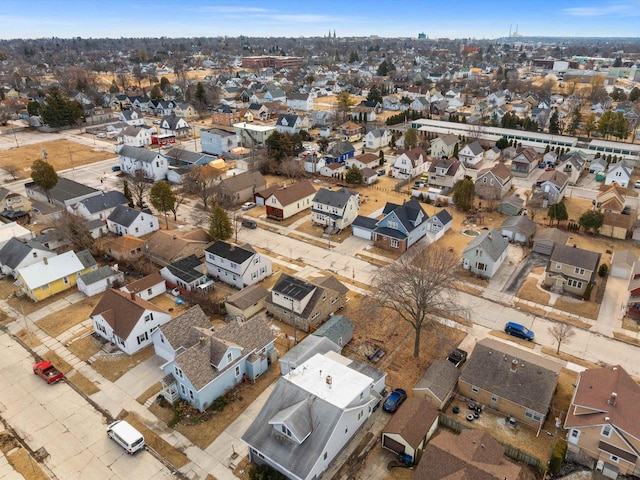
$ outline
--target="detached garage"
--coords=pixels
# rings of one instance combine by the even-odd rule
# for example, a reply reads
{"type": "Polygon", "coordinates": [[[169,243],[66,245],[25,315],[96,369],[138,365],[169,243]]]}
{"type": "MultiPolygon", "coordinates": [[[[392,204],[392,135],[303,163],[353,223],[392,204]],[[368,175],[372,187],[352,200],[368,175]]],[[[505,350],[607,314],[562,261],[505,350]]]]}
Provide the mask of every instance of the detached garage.
{"type": "Polygon", "coordinates": [[[551,255],[556,244],[562,245],[566,245],[569,238],[568,234],[556,228],[546,228],[536,233],[534,238],[532,251],[549,256],[551,255]]]}
{"type": "Polygon", "coordinates": [[[424,398],[411,397],[407,399],[403,405],[395,413],[382,432],[382,447],[393,452],[410,456],[413,463],[417,464],[428,440],[434,433],[438,425],[438,411],[424,398]]]}
{"type": "Polygon", "coordinates": [[[373,231],[375,228],[378,220],[371,218],[363,216],[357,216],[352,225],[352,231],[354,236],[368,240],[372,240],[373,236],[373,231]]]}
{"type": "Polygon", "coordinates": [[[627,280],[630,279],[636,263],[638,261],[638,257],[630,250],[626,249],[624,250],[619,250],[614,252],[612,258],[610,276],[620,278],[627,280]]]}
{"type": "Polygon", "coordinates": [[[527,245],[531,243],[536,231],[536,224],[526,216],[512,216],[505,219],[501,226],[501,235],[511,241],[527,245]]]}

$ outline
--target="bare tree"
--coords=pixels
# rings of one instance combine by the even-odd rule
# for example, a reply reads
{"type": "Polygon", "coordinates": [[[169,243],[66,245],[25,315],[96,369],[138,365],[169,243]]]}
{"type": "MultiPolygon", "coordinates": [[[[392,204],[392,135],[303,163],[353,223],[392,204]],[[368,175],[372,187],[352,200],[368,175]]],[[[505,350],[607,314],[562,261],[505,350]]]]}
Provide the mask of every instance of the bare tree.
{"type": "Polygon", "coordinates": [[[428,327],[434,325],[437,317],[444,317],[465,311],[456,300],[457,291],[454,286],[456,279],[456,272],[459,262],[456,256],[447,249],[431,245],[419,251],[404,254],[399,260],[384,267],[372,280],[375,298],[380,308],[396,314],[403,320],[411,325],[415,329],[414,357],[419,358],[421,333],[428,327]]]}
{"type": "Polygon", "coordinates": [[[562,342],[569,343],[570,338],[574,336],[575,332],[573,326],[562,322],[558,322],[553,324],[552,326],[548,328],[548,331],[557,343],[557,347],[556,354],[559,354],[562,342]]]}
{"type": "Polygon", "coordinates": [[[220,183],[221,175],[219,170],[208,166],[202,166],[193,170],[184,180],[184,192],[195,195],[202,201],[204,209],[207,210],[217,195],[217,185],[220,183]]]}
{"type": "Polygon", "coordinates": [[[302,162],[294,160],[292,157],[281,162],[278,168],[282,173],[284,175],[291,179],[297,179],[303,176],[304,170],[302,166],[302,162]]]}
{"type": "Polygon", "coordinates": [[[19,167],[13,164],[9,164],[2,167],[1,168],[4,172],[11,176],[13,180],[17,180],[18,178],[18,172],[20,171],[19,167]]]}
{"type": "Polygon", "coordinates": [[[150,190],[152,185],[152,179],[148,178],[143,170],[140,169],[135,171],[135,175],[128,177],[129,187],[132,197],[136,205],[140,207],[144,204],[144,198],[150,190]]]}
{"type": "Polygon", "coordinates": [[[55,223],[54,238],[76,251],[86,250],[87,249],[92,250],[95,246],[95,241],[87,227],[84,219],[65,210],[63,210],[61,215],[57,218],[55,223]]]}

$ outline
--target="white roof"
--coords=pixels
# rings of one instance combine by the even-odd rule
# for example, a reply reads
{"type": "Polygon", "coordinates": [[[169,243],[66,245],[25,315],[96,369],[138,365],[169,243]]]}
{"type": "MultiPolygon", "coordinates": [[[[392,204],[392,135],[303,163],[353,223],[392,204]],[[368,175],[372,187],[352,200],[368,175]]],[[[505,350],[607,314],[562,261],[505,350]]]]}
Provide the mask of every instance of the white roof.
{"type": "Polygon", "coordinates": [[[253,124],[249,124],[245,122],[241,123],[238,123],[233,125],[234,129],[235,128],[254,131],[259,132],[265,132],[273,130],[275,130],[275,126],[266,126],[253,124]]]}
{"type": "Polygon", "coordinates": [[[50,283],[61,278],[81,271],[85,268],[81,261],[73,251],[69,251],[48,259],[44,261],[19,269],[18,273],[22,278],[28,288],[32,290],[48,283],[50,283]]]}
{"type": "Polygon", "coordinates": [[[305,362],[290,373],[286,375],[286,379],[300,388],[312,394],[341,409],[345,408],[354,401],[361,391],[368,392],[367,388],[373,383],[373,379],[333,359],[318,353],[305,362]],[[331,378],[331,384],[327,383],[327,377],[331,378]]]}
{"type": "Polygon", "coordinates": [[[0,223],[0,244],[6,243],[8,241],[12,238],[23,238],[30,239],[34,236],[32,232],[24,227],[20,225],[15,222],[11,222],[6,224],[0,223]]]}

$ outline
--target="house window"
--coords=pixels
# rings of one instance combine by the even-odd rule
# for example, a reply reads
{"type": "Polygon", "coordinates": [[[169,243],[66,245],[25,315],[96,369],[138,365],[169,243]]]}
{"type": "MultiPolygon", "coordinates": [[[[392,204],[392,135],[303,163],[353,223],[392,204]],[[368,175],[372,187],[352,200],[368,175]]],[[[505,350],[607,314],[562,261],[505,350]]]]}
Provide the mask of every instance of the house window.
{"type": "Polygon", "coordinates": [[[475,252],[475,256],[477,257],[482,256],[482,250],[480,249],[476,249],[475,252]]]}
{"type": "Polygon", "coordinates": [[[289,437],[293,436],[292,435],[291,431],[283,424],[282,426],[281,424],[281,429],[282,433],[283,433],[289,437]]]}
{"type": "Polygon", "coordinates": [[[180,384],[181,391],[183,395],[186,395],[186,390],[184,385],[182,384],[180,384]]]}
{"type": "Polygon", "coordinates": [[[137,227],[135,227],[135,232],[138,233],[139,232],[139,228],[137,227]]]}
{"type": "Polygon", "coordinates": [[[232,355],[230,351],[228,354],[227,352],[227,362],[229,362],[229,364],[232,360],[232,355]]]}
{"type": "Polygon", "coordinates": [[[319,316],[320,314],[319,310],[318,312],[315,313],[311,318],[311,320],[313,320],[319,316]]]}
{"type": "Polygon", "coordinates": [[[615,456],[616,455],[611,455],[610,458],[610,460],[616,463],[619,463],[619,457],[615,456]]]}
{"type": "Polygon", "coordinates": [[[139,345],[148,340],[148,333],[146,332],[145,332],[137,337],[137,341],[138,345],[139,345]]]}
{"type": "Polygon", "coordinates": [[[239,377],[241,372],[240,367],[238,364],[235,368],[235,376],[238,377],[239,377]]]}
{"type": "Polygon", "coordinates": [[[576,429],[572,429],[570,433],[569,440],[570,443],[577,444],[580,435],[580,431],[576,429]]]}
{"type": "Polygon", "coordinates": [[[558,262],[557,264],[556,262],[556,268],[557,270],[561,270],[562,266],[562,264],[558,262]]]}
{"type": "Polygon", "coordinates": [[[390,246],[393,248],[398,248],[399,246],[399,241],[396,239],[391,239],[390,242],[390,246]]]}
{"type": "Polygon", "coordinates": [[[388,223],[387,223],[389,228],[396,229],[398,228],[398,223],[394,221],[388,221],[388,223]]]}
{"type": "Polygon", "coordinates": [[[345,434],[348,434],[348,428],[349,427],[345,428],[345,434]]]}
{"type": "Polygon", "coordinates": [[[65,276],[64,278],[63,276],[63,280],[62,278],[64,284],[67,285],[69,284],[69,280],[67,276],[65,276]]]}
{"type": "Polygon", "coordinates": [[[479,263],[479,261],[476,265],[476,269],[482,271],[486,271],[487,269],[487,265],[483,263],[479,263]]]}
{"type": "Polygon", "coordinates": [[[144,317],[145,322],[148,322],[153,320],[153,315],[154,314],[150,313],[149,314],[145,316],[145,319],[144,317]]]}
{"type": "Polygon", "coordinates": [[[497,403],[498,401],[498,396],[494,394],[492,394],[491,397],[491,402],[493,403],[497,403]]]}
{"type": "Polygon", "coordinates": [[[324,460],[326,460],[328,455],[327,456],[327,452],[324,452],[323,457],[324,460]]]}
{"type": "Polygon", "coordinates": [[[473,386],[472,385],[471,390],[474,393],[478,393],[479,391],[479,387],[475,386],[473,386]]]}
{"type": "Polygon", "coordinates": [[[611,435],[611,431],[612,431],[611,425],[609,425],[607,424],[602,427],[601,435],[607,437],[608,439],[611,435]]]}
{"type": "Polygon", "coordinates": [[[174,366],[174,372],[178,378],[184,378],[183,373],[183,372],[178,366],[174,366]]]}
{"type": "Polygon", "coordinates": [[[148,289],[147,290],[147,295],[152,295],[152,289],[150,288],[148,289]]]}
{"type": "Polygon", "coordinates": [[[540,422],[542,421],[542,415],[539,413],[529,409],[528,408],[525,412],[525,417],[529,418],[535,421],[540,422]]]}
{"type": "Polygon", "coordinates": [[[584,275],[585,271],[583,268],[580,268],[576,267],[575,269],[575,273],[579,275],[584,275]]]}
{"type": "Polygon", "coordinates": [[[33,252],[32,254],[34,258],[37,258],[37,252],[33,252]]]}
{"type": "Polygon", "coordinates": [[[189,397],[191,401],[195,401],[193,400],[195,399],[193,390],[189,389],[189,397]]]}
{"type": "Polygon", "coordinates": [[[487,179],[485,176],[483,179],[483,183],[487,184],[485,183],[487,183],[487,179]]]}
{"type": "Polygon", "coordinates": [[[569,286],[574,288],[581,289],[583,284],[582,282],[574,279],[568,279],[567,283],[569,286]]]}

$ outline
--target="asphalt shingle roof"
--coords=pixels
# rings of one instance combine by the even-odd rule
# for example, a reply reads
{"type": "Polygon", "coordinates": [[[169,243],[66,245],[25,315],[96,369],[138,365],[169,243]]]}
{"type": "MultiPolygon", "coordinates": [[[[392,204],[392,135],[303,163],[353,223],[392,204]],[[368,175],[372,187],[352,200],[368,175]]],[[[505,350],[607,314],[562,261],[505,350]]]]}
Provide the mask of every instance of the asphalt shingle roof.
{"type": "Polygon", "coordinates": [[[221,240],[217,240],[214,244],[208,247],[206,251],[212,254],[240,265],[257,253],[248,245],[240,246],[221,240]]]}
{"type": "Polygon", "coordinates": [[[115,191],[109,191],[96,196],[81,200],[79,203],[83,205],[90,213],[94,213],[113,208],[119,205],[128,205],[128,200],[121,192],[115,191]]]}

